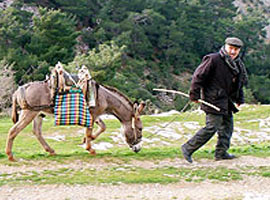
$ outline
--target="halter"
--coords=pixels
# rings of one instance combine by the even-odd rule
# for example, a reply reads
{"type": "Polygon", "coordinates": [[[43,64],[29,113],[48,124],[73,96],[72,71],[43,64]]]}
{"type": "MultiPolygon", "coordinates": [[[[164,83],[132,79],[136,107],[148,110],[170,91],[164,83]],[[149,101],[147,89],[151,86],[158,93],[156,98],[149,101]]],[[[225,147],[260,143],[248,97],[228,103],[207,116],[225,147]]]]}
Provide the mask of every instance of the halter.
{"type": "Polygon", "coordinates": [[[135,121],[137,117],[135,116],[138,116],[139,112],[138,114],[138,110],[137,108],[134,115],[133,113],[132,120],[132,128],[134,133],[135,139],[136,142],[138,138],[138,137],[136,129],[135,121]]]}
{"type": "Polygon", "coordinates": [[[139,136],[137,136],[135,124],[135,117],[136,116],[132,117],[132,128],[134,133],[135,139],[136,142],[138,137],[139,136]]]}

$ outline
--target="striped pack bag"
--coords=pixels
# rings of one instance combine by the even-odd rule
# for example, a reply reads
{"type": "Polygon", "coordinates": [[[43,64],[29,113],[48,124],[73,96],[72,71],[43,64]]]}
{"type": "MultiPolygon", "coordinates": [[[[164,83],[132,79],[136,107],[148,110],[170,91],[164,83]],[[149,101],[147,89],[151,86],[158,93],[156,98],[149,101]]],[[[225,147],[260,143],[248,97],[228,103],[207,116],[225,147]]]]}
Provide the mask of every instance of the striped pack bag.
{"type": "Polygon", "coordinates": [[[78,125],[86,127],[90,127],[90,122],[91,118],[89,110],[85,99],[83,94],[81,90],[76,88],[72,88],[68,93],[64,93],[62,94],[60,93],[56,95],[55,102],[54,110],[55,118],[55,125],[78,125]]]}

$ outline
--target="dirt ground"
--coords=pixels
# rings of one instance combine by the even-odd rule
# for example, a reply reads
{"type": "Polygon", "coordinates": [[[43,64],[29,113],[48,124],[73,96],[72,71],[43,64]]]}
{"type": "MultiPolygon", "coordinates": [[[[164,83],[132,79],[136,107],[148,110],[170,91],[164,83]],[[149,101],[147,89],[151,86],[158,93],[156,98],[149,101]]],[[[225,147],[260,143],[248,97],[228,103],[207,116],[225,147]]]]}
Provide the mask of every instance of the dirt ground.
{"type": "MultiPolygon", "coordinates": [[[[76,199],[99,200],[110,200],[114,199],[123,200],[170,200],[176,199],[181,200],[183,199],[188,200],[199,199],[203,200],[216,199],[224,199],[265,200],[270,200],[270,179],[268,178],[249,176],[244,176],[243,180],[239,181],[219,182],[221,181],[205,181],[198,183],[182,181],[178,183],[165,185],[157,184],[125,184],[113,185],[109,184],[99,185],[48,185],[16,186],[4,186],[0,187],[0,200],[24,199],[35,200],[55,199],[60,200],[76,199]]],[[[253,166],[257,167],[264,166],[270,166],[270,158],[261,158],[249,156],[243,156],[234,160],[222,161],[219,162],[207,159],[202,159],[191,164],[187,163],[183,159],[177,158],[172,160],[167,159],[159,162],[145,161],[133,161],[130,165],[139,166],[145,168],[168,166],[192,168],[213,166],[211,167],[223,166],[233,168],[238,168],[242,166],[253,166]]],[[[78,161],[68,164],[50,163],[36,162],[18,167],[14,166],[8,166],[0,165],[0,173],[10,172],[24,172],[33,170],[38,171],[48,169],[54,164],[54,169],[66,167],[73,169],[95,167],[100,167],[105,166],[103,162],[100,160],[86,163],[78,161]]],[[[108,163],[105,164],[108,168],[108,163]]]]}
{"type": "Polygon", "coordinates": [[[77,199],[100,200],[110,200],[114,199],[127,200],[149,200],[186,199],[195,200],[202,199],[200,200],[219,199],[263,199],[267,200],[270,199],[270,194],[269,187],[270,183],[269,179],[256,179],[247,177],[244,181],[240,181],[225,183],[213,183],[206,181],[202,183],[193,183],[181,182],[176,184],[162,185],[158,184],[128,185],[124,184],[115,186],[111,185],[95,186],[83,186],[77,185],[73,186],[55,185],[13,187],[5,186],[0,189],[1,199],[38,199],[42,200],[47,199],[56,199],[61,200],[70,199],[79,200],[77,199]]]}

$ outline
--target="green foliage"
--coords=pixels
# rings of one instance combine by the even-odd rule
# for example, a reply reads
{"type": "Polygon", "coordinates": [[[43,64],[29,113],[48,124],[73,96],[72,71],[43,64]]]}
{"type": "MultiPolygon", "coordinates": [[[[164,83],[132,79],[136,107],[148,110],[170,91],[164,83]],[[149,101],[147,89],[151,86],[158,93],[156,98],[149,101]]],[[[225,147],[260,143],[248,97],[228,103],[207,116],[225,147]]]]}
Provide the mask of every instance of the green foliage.
{"type": "Polygon", "coordinates": [[[72,15],[62,13],[58,10],[49,10],[45,8],[39,8],[39,16],[34,16],[32,22],[32,14],[22,9],[20,4],[14,4],[14,5],[5,10],[0,10],[1,19],[0,20],[0,59],[5,58],[10,63],[14,63],[15,77],[16,82],[20,84],[34,80],[43,80],[48,72],[49,65],[53,65],[59,60],[66,63],[73,60],[75,52],[76,39],[79,33],[75,30],[76,20],[72,15]]]}
{"type": "Polygon", "coordinates": [[[245,103],[250,104],[258,103],[257,102],[255,98],[251,89],[249,88],[245,88],[244,86],[245,101],[245,103]]]}
{"type": "Polygon", "coordinates": [[[270,79],[266,76],[260,76],[252,75],[250,78],[250,86],[252,90],[254,95],[256,98],[257,99],[263,103],[269,104],[270,102],[270,79]]]}
{"type": "Polygon", "coordinates": [[[39,60],[48,62],[53,65],[60,61],[66,63],[72,61],[74,56],[74,48],[78,34],[75,29],[76,19],[72,15],[68,15],[59,11],[61,10],[49,10],[45,8],[40,8],[39,10],[40,16],[35,16],[33,23],[34,23],[33,34],[31,41],[27,47],[27,51],[32,52],[37,56],[39,60]]]}
{"type": "Polygon", "coordinates": [[[121,55],[125,48],[125,46],[120,47],[116,45],[113,41],[107,44],[103,44],[99,45],[97,49],[90,50],[87,54],[85,54],[77,55],[72,62],[68,64],[68,68],[72,71],[75,71],[76,67],[81,67],[82,65],[86,65],[89,69],[94,79],[100,82],[105,84],[112,80],[112,79],[116,78],[116,74],[117,70],[121,67],[121,55]]]}
{"type": "Polygon", "coordinates": [[[28,4],[37,6],[46,7],[54,10],[58,10],[58,9],[66,13],[71,13],[72,15],[76,15],[79,19],[79,26],[85,26],[85,27],[94,25],[96,23],[95,19],[96,20],[95,16],[98,12],[101,6],[102,2],[97,0],[62,0],[48,1],[24,0],[24,2],[28,4]]]}
{"type": "Polygon", "coordinates": [[[20,47],[24,48],[25,44],[30,40],[31,35],[31,31],[28,27],[28,25],[31,19],[32,14],[28,12],[17,9],[19,8],[11,7],[6,8],[8,9],[2,10],[0,8],[0,56],[2,57],[6,55],[7,53],[6,49],[12,48],[16,48],[20,47]]]}
{"type": "MultiPolygon", "coordinates": [[[[131,98],[149,100],[157,106],[165,109],[167,102],[160,102],[151,89],[158,87],[187,91],[190,83],[182,82],[181,77],[188,75],[190,78],[192,73],[199,64],[204,55],[219,50],[227,36],[233,36],[240,37],[246,44],[241,52],[249,73],[252,78],[248,93],[249,102],[269,103],[268,93],[262,89],[262,84],[256,85],[256,81],[263,79],[268,82],[270,78],[269,63],[270,45],[265,43],[266,35],[264,27],[268,24],[267,20],[269,15],[267,7],[254,3],[239,10],[235,5],[233,0],[194,0],[190,1],[182,0],[135,0],[131,1],[117,0],[100,1],[96,0],[66,0],[44,1],[26,0],[22,1],[16,0],[11,6],[4,10],[0,10],[0,59],[5,58],[10,64],[14,62],[15,78],[17,85],[34,80],[42,80],[49,71],[49,66],[53,66],[58,60],[67,65],[74,72],[76,66],[87,65],[95,79],[99,82],[117,87],[131,98]],[[34,7],[28,9],[29,5],[34,7]],[[30,13],[31,9],[36,11],[30,13]]],[[[180,98],[176,98],[171,108],[181,109],[184,103],[180,98]]]]}
{"type": "MultiPolygon", "coordinates": [[[[259,60],[259,56],[254,53],[261,48],[263,40],[258,40],[258,38],[265,38],[265,33],[262,28],[266,25],[265,18],[259,19],[263,15],[256,9],[250,10],[245,13],[238,14],[232,0],[228,1],[223,0],[215,1],[188,1],[146,1],[148,2],[135,1],[129,3],[114,0],[105,2],[97,16],[101,21],[91,32],[93,36],[89,42],[89,46],[93,44],[93,38],[99,38],[98,41],[103,43],[106,39],[113,40],[118,44],[127,46],[126,52],[129,60],[146,60],[146,67],[155,73],[147,77],[151,85],[161,84],[168,88],[175,88],[175,82],[171,80],[167,82],[168,74],[181,75],[183,72],[188,71],[192,72],[197,66],[204,55],[211,52],[219,50],[223,43],[225,38],[232,35],[240,37],[248,48],[244,49],[247,57],[249,51],[252,58],[247,58],[247,64],[248,68],[253,65],[255,60],[259,60]],[[157,69],[153,69],[153,65],[158,65],[157,69]],[[110,10],[114,10],[113,14],[110,10]]],[[[144,80],[146,76],[138,76],[144,80]]],[[[133,67],[137,70],[137,65],[133,67]]],[[[134,73],[134,76],[138,75],[138,73],[134,73]]]]}
{"type": "Polygon", "coordinates": [[[36,64],[36,60],[28,57],[25,47],[31,38],[31,29],[29,26],[31,19],[32,14],[25,11],[20,10],[20,8],[14,7],[10,7],[5,10],[0,10],[0,59],[6,59],[10,63],[14,64],[13,68],[15,71],[15,79],[17,83],[20,82],[22,75],[26,73],[28,66],[36,64]]]}

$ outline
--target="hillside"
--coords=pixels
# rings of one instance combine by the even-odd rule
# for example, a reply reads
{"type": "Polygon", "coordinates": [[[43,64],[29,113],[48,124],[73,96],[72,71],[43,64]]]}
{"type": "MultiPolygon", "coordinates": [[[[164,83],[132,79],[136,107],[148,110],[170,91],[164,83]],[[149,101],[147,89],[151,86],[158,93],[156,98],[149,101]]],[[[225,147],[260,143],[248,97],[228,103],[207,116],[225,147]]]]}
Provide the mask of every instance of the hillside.
{"type": "MultiPolygon", "coordinates": [[[[268,0],[261,0],[257,1],[249,0],[242,1],[244,0],[236,0],[234,3],[238,8],[240,12],[246,12],[248,8],[253,8],[257,6],[258,5],[261,10],[266,10],[265,15],[268,19],[270,16],[269,10],[270,6],[270,1],[268,0]]],[[[269,23],[270,23],[268,20],[268,24],[265,28],[266,32],[267,30],[266,40],[269,44],[270,40],[270,27],[269,23]]]]}
{"type": "MultiPolygon", "coordinates": [[[[143,100],[148,102],[148,114],[155,110],[181,110],[188,100],[175,95],[171,95],[154,92],[152,88],[165,88],[179,90],[188,93],[191,76],[205,54],[219,50],[227,36],[238,36],[246,43],[241,54],[248,70],[250,80],[246,90],[247,98],[247,103],[270,103],[270,84],[269,57],[270,47],[268,43],[269,33],[265,33],[265,27],[269,25],[268,9],[269,1],[244,1],[222,0],[214,1],[154,0],[144,1],[140,0],[128,1],[121,0],[95,1],[86,0],[72,1],[59,0],[55,1],[13,0],[1,0],[0,5],[0,79],[4,80],[12,75],[17,86],[36,80],[43,80],[57,62],[61,61],[69,71],[76,73],[79,66],[86,64],[97,82],[116,87],[133,100],[143,100]],[[7,68],[12,69],[14,73],[7,73],[7,68]]],[[[8,91],[13,90],[14,84],[10,82],[1,94],[1,99],[5,99],[0,105],[0,113],[10,108],[11,96],[8,91]]]]}

